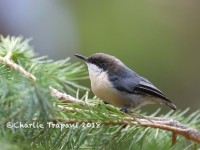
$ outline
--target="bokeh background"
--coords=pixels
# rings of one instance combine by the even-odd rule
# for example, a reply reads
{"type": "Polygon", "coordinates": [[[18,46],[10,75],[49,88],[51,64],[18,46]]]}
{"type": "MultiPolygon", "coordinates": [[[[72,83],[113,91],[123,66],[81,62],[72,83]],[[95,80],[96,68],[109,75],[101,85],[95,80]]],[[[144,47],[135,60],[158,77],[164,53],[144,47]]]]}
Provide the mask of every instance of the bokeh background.
{"type": "MultiPolygon", "coordinates": [[[[146,1],[126,0],[103,0],[99,1],[91,0],[62,0],[58,1],[40,0],[0,0],[0,34],[5,36],[8,35],[21,35],[26,38],[33,38],[31,44],[39,55],[47,55],[53,59],[63,59],[67,57],[72,57],[73,62],[78,61],[72,54],[79,53],[87,56],[94,53],[101,52],[107,53],[115,56],[122,60],[126,65],[133,69],[138,73],[151,81],[158,87],[176,104],[178,108],[183,109],[190,107],[192,112],[200,108],[200,0],[180,0],[170,1],[150,0],[146,1]]],[[[157,109],[158,105],[154,106],[147,106],[141,109],[149,111],[157,109]]],[[[89,79],[81,84],[89,85],[89,79]]],[[[162,107],[164,111],[168,111],[166,107],[162,107]]]]}

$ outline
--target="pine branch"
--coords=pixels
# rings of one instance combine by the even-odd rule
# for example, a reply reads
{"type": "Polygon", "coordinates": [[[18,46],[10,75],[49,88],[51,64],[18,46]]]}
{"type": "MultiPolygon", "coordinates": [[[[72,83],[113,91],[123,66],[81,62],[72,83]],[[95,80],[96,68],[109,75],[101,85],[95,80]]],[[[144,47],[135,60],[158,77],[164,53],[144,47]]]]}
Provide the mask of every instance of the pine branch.
{"type": "MultiPolygon", "coordinates": [[[[140,116],[133,114],[132,115],[133,118],[127,117],[129,118],[124,118],[124,120],[117,121],[113,122],[111,121],[101,122],[101,124],[108,125],[125,125],[123,126],[132,125],[137,125],[146,127],[157,128],[168,131],[171,131],[172,133],[172,143],[173,145],[176,141],[176,135],[181,135],[190,140],[195,142],[200,143],[200,132],[195,129],[188,127],[175,120],[171,119],[161,118],[157,117],[143,116],[143,118],[140,117],[140,116]]],[[[51,88],[52,92],[52,95],[58,98],[63,100],[67,100],[74,103],[75,101],[75,103],[88,104],[71,96],[66,94],[67,93],[62,93],[53,88],[51,88]]],[[[66,123],[73,123],[77,122],[81,123],[83,122],[87,123],[91,123],[91,121],[86,121],[74,120],[72,121],[68,120],[66,121],[61,119],[60,121],[66,123]]],[[[64,108],[65,107],[62,107],[62,111],[64,108]]]]}
{"type": "Polygon", "coordinates": [[[81,100],[75,98],[65,93],[63,93],[54,88],[50,86],[51,87],[49,87],[51,91],[51,95],[58,98],[60,100],[67,100],[68,102],[75,103],[79,103],[84,104],[90,106],[88,105],[92,105],[88,103],[81,100]]]}
{"type": "MultiPolygon", "coordinates": [[[[149,117],[147,117],[152,119],[151,121],[149,121],[145,119],[137,118],[133,118],[136,119],[137,119],[137,121],[131,120],[133,121],[129,120],[123,119],[125,120],[118,121],[112,122],[114,121],[109,121],[101,122],[102,125],[110,125],[108,126],[122,125],[125,127],[129,125],[137,125],[147,127],[156,128],[168,131],[171,131],[173,135],[172,140],[173,141],[172,144],[175,144],[176,141],[174,136],[178,135],[178,134],[183,136],[188,139],[195,142],[200,143],[200,132],[195,129],[188,127],[182,124],[175,120],[169,119],[165,119],[169,121],[165,122],[167,121],[154,121],[153,118],[149,117]]],[[[72,123],[70,124],[77,123],[97,123],[99,122],[92,121],[72,120],[68,120],[58,119],[59,122],[66,123],[72,123]]],[[[154,118],[156,119],[161,119],[159,118],[154,118]]]]}
{"type": "Polygon", "coordinates": [[[77,149],[81,148],[90,149],[148,149],[168,149],[171,147],[168,136],[172,139],[172,143],[177,145],[171,148],[180,149],[188,149],[192,147],[196,149],[200,147],[194,141],[199,142],[199,132],[195,129],[200,129],[200,110],[192,113],[186,117],[185,115],[188,109],[182,111],[170,112],[164,115],[158,115],[161,117],[154,117],[159,112],[157,111],[150,116],[146,116],[142,115],[137,112],[133,114],[125,114],[115,107],[111,105],[106,105],[100,100],[96,98],[88,99],[88,92],[80,99],[78,90],[88,90],[88,88],[82,86],[77,83],[78,80],[87,79],[88,75],[84,65],[77,63],[70,63],[69,58],[63,60],[55,61],[51,60],[46,57],[37,57],[32,49],[28,44],[28,40],[24,40],[20,37],[8,37],[5,38],[1,37],[0,42],[0,107],[0,134],[3,135],[0,139],[0,148],[5,139],[10,144],[14,143],[22,149],[21,145],[27,149],[53,149],[77,149]],[[98,128],[66,128],[62,130],[58,128],[46,128],[42,129],[10,128],[6,127],[7,122],[16,123],[14,122],[31,123],[36,122],[44,124],[51,121],[57,126],[63,123],[92,124],[99,123],[102,125],[98,128]],[[190,139],[190,141],[184,141],[185,138],[190,139]],[[175,120],[180,120],[181,124],[175,120]]]}
{"type": "Polygon", "coordinates": [[[28,78],[32,79],[34,82],[36,79],[36,77],[24,69],[24,68],[12,61],[12,50],[8,50],[7,54],[3,57],[0,56],[0,63],[4,63],[9,66],[9,67],[14,69],[18,71],[23,75],[28,78]]]}
{"type": "Polygon", "coordinates": [[[16,70],[17,70],[23,75],[28,78],[32,79],[34,82],[36,79],[36,77],[35,76],[31,74],[22,67],[11,61],[9,55],[4,56],[6,57],[0,57],[0,62],[3,62],[10,67],[16,70]]]}

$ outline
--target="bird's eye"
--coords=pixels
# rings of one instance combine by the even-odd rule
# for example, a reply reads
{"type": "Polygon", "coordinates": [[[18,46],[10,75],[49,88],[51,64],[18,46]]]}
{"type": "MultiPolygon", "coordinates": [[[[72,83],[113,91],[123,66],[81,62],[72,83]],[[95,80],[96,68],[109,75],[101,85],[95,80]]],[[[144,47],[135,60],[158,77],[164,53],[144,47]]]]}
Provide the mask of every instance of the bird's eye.
{"type": "Polygon", "coordinates": [[[96,64],[97,62],[97,61],[93,59],[89,59],[89,62],[93,64],[96,64]]]}
{"type": "Polygon", "coordinates": [[[93,64],[97,64],[97,61],[95,60],[92,61],[93,64]]]}
{"type": "Polygon", "coordinates": [[[100,63],[99,65],[103,70],[107,70],[107,64],[105,63],[100,63]]]}
{"type": "Polygon", "coordinates": [[[104,66],[102,67],[106,66],[106,63],[101,63],[101,66],[104,66]]]}
{"type": "Polygon", "coordinates": [[[91,58],[90,62],[95,65],[96,65],[101,68],[101,69],[106,70],[106,67],[107,65],[105,61],[92,59],[91,58]]]}

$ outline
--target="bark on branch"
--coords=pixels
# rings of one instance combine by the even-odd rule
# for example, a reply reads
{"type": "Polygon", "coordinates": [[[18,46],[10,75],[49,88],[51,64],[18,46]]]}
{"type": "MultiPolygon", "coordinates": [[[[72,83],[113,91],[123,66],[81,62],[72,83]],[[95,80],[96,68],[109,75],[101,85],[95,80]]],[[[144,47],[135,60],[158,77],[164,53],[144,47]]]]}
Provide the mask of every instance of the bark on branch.
{"type": "Polygon", "coordinates": [[[51,91],[51,95],[58,98],[60,100],[65,100],[71,103],[80,103],[86,105],[91,105],[91,104],[81,100],[75,98],[65,93],[63,93],[54,88],[50,86],[51,87],[49,87],[51,91]]]}

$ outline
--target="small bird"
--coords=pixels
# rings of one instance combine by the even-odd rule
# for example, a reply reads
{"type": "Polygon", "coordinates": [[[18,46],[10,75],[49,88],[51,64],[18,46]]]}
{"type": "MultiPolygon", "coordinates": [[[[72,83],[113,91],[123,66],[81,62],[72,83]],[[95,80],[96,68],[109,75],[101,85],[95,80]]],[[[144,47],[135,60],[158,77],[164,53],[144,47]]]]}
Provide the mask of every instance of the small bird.
{"type": "Polygon", "coordinates": [[[171,109],[176,110],[176,107],[161,91],[145,78],[140,76],[129,68],[118,59],[115,57],[107,54],[101,53],[97,53],[87,57],[77,54],[75,56],[85,61],[88,67],[89,73],[89,77],[91,82],[91,86],[93,93],[107,103],[114,105],[120,108],[124,112],[128,112],[129,109],[136,108],[148,104],[152,104],[157,103],[164,104],[171,108],[171,109]]]}

